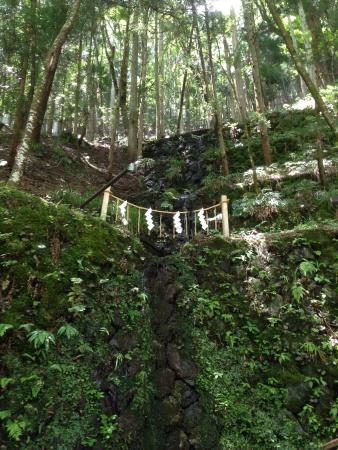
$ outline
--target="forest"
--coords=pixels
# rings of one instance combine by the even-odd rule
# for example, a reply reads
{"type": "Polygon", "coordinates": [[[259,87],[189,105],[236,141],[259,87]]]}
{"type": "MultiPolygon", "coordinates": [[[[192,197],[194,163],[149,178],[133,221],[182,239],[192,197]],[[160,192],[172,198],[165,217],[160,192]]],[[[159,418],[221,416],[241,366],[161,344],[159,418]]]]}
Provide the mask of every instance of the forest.
{"type": "Polygon", "coordinates": [[[130,450],[338,450],[338,153],[338,6],[333,0],[0,0],[0,450],[130,450]]]}

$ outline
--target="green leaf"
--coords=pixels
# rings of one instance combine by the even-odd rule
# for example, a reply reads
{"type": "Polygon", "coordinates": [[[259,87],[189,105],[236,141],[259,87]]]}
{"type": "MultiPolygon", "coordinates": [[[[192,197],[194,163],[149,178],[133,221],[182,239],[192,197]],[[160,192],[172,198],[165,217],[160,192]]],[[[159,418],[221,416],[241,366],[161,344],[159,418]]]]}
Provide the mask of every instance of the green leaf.
{"type": "Polygon", "coordinates": [[[3,420],[11,416],[11,411],[7,410],[3,410],[1,411],[0,412],[0,420],[3,420]]]}
{"type": "Polygon", "coordinates": [[[28,334],[28,341],[33,344],[36,349],[43,347],[47,350],[49,350],[50,343],[55,344],[55,338],[53,334],[53,333],[43,330],[34,330],[28,334]]]}
{"type": "Polygon", "coordinates": [[[6,429],[9,435],[9,437],[15,440],[19,440],[19,439],[23,432],[26,427],[26,423],[25,422],[21,420],[22,421],[11,421],[6,424],[6,429]]]}
{"type": "Polygon", "coordinates": [[[292,286],[291,290],[293,298],[298,302],[303,299],[304,296],[306,292],[305,288],[299,283],[294,283],[292,286]]]}
{"type": "Polygon", "coordinates": [[[68,308],[68,311],[72,313],[77,313],[84,312],[86,310],[86,306],[82,304],[77,304],[70,308],[68,308]]]}
{"type": "Polygon", "coordinates": [[[57,335],[62,336],[64,335],[69,339],[79,334],[78,330],[74,327],[72,325],[66,324],[62,326],[58,329],[57,335]]]}
{"type": "Polygon", "coordinates": [[[314,274],[317,270],[316,266],[310,261],[303,261],[299,266],[299,268],[301,272],[304,276],[306,276],[314,274]]]}
{"type": "Polygon", "coordinates": [[[5,377],[0,379],[0,386],[3,390],[4,389],[10,384],[12,384],[16,381],[12,378],[5,378],[5,377]]]}
{"type": "Polygon", "coordinates": [[[8,330],[13,329],[13,325],[10,324],[0,323],[0,337],[3,337],[6,333],[8,330]]]}

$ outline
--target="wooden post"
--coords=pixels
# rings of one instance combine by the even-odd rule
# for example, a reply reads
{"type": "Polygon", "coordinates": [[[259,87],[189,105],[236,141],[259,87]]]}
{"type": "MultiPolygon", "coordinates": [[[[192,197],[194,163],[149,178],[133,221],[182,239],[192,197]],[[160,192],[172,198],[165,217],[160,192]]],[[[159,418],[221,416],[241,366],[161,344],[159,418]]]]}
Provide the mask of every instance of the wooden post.
{"type": "Polygon", "coordinates": [[[224,238],[229,238],[230,236],[229,222],[228,205],[228,199],[226,195],[222,195],[221,199],[222,219],[222,230],[224,238]]]}
{"type": "Polygon", "coordinates": [[[100,216],[102,220],[106,221],[107,217],[108,208],[109,204],[111,187],[108,187],[104,192],[103,200],[102,205],[101,212],[101,216],[100,216]]]}

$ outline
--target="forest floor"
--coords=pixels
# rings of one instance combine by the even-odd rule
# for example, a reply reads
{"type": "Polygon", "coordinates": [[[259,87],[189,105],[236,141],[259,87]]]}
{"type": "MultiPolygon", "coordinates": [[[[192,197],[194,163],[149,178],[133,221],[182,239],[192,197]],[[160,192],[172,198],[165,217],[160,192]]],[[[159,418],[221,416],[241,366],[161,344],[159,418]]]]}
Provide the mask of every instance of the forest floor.
{"type": "MultiPolygon", "coordinates": [[[[50,138],[43,138],[40,144],[35,147],[28,157],[21,186],[23,190],[41,197],[48,197],[57,191],[63,190],[72,191],[85,195],[96,190],[106,182],[107,176],[106,170],[109,146],[104,143],[93,145],[85,142],[79,153],[75,142],[68,142],[64,139],[50,138]]],[[[11,131],[0,132],[0,181],[7,181],[9,174],[8,166],[1,163],[8,161],[9,155],[11,131]]],[[[128,174],[115,185],[115,194],[123,196],[140,190],[138,180],[128,174]]],[[[113,175],[118,173],[126,167],[121,158],[118,158],[113,167],[113,175]]]]}

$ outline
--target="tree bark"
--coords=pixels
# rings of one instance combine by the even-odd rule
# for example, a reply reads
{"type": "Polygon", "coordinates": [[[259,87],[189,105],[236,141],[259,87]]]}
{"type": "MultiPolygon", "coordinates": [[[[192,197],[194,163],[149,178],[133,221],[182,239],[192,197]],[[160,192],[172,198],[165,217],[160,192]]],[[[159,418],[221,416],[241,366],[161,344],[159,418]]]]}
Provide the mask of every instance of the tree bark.
{"type": "MultiPolygon", "coordinates": [[[[188,74],[188,69],[186,68],[184,72],[184,73],[181,90],[180,95],[179,108],[179,112],[177,122],[177,127],[176,131],[179,135],[182,131],[182,122],[183,114],[184,100],[186,89],[187,80],[188,74]]],[[[187,58],[191,57],[190,56],[192,46],[193,36],[194,27],[194,23],[193,23],[190,35],[189,42],[187,50],[187,58]]]]}
{"type": "Polygon", "coordinates": [[[142,42],[141,72],[139,92],[139,114],[138,137],[138,149],[137,156],[138,158],[142,157],[142,153],[144,137],[144,120],[146,96],[146,79],[147,75],[148,55],[148,33],[149,13],[149,9],[147,9],[144,14],[143,24],[144,28],[142,38],[142,42]]]}
{"type": "Polygon", "coordinates": [[[156,114],[156,138],[160,139],[164,136],[163,111],[163,36],[161,36],[161,31],[158,17],[158,13],[156,11],[155,16],[155,76],[155,92],[156,114]]]}
{"type": "Polygon", "coordinates": [[[14,184],[20,182],[23,172],[23,168],[27,153],[34,139],[34,131],[37,127],[41,130],[42,123],[46,108],[55,73],[59,60],[62,48],[66,40],[78,14],[81,3],[81,0],[75,0],[72,5],[68,17],[54,41],[44,63],[44,70],[37,88],[35,91],[28,119],[23,136],[22,142],[19,146],[9,181],[14,184]]]}
{"type": "MultiPolygon", "coordinates": [[[[265,117],[266,110],[263,93],[258,54],[254,10],[252,3],[252,0],[242,0],[244,15],[244,20],[247,33],[252,65],[252,70],[256,104],[256,111],[265,117]]],[[[269,141],[267,125],[262,121],[259,125],[262,146],[265,164],[269,166],[272,162],[271,150],[269,141]]]]}
{"type": "Polygon", "coordinates": [[[126,81],[130,48],[130,38],[129,34],[130,24],[130,16],[129,14],[127,21],[125,33],[125,37],[122,60],[121,64],[119,82],[118,89],[118,93],[112,115],[111,132],[111,144],[109,152],[108,161],[109,162],[108,169],[109,174],[111,174],[113,169],[113,165],[116,148],[116,140],[118,127],[120,119],[120,113],[122,102],[122,96],[126,94],[124,94],[124,90],[126,85],[126,81]]]}
{"type": "Polygon", "coordinates": [[[238,100],[238,104],[241,111],[246,114],[247,108],[247,102],[244,87],[244,81],[242,76],[241,67],[241,58],[239,45],[236,16],[233,8],[231,9],[232,31],[232,38],[233,54],[234,76],[235,80],[236,92],[238,100]]]}
{"type": "Polygon", "coordinates": [[[218,139],[220,151],[221,152],[223,169],[225,175],[229,175],[229,167],[226,148],[225,142],[223,134],[223,123],[222,116],[218,99],[216,77],[213,59],[212,52],[211,32],[210,30],[209,13],[206,1],[205,4],[205,21],[207,36],[208,56],[209,62],[209,66],[211,77],[211,82],[213,97],[214,110],[216,121],[216,128],[218,139]]]}
{"type": "Polygon", "coordinates": [[[82,77],[82,63],[83,37],[81,32],[80,39],[77,64],[77,71],[76,86],[74,104],[75,102],[74,111],[74,121],[73,132],[76,138],[78,136],[79,130],[79,115],[80,97],[82,77]]]}
{"type": "Polygon", "coordinates": [[[138,28],[139,14],[139,9],[136,7],[134,14],[132,26],[132,35],[131,66],[130,89],[129,114],[128,146],[128,157],[129,161],[134,161],[137,159],[138,145],[137,139],[138,135],[138,72],[139,34],[137,28],[138,28]]]}
{"type": "Polygon", "coordinates": [[[292,59],[298,72],[302,77],[308,88],[317,105],[318,110],[321,112],[326,122],[331,129],[335,134],[337,136],[336,122],[334,118],[327,107],[318,89],[311,79],[311,78],[301,61],[300,58],[295,49],[290,35],[286,29],[282,20],[273,1],[274,0],[265,0],[271,14],[277,26],[289,52],[292,59]]]}

